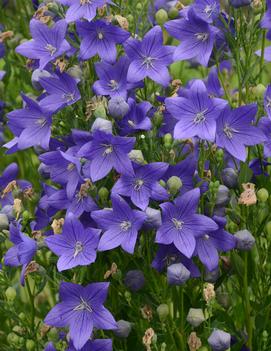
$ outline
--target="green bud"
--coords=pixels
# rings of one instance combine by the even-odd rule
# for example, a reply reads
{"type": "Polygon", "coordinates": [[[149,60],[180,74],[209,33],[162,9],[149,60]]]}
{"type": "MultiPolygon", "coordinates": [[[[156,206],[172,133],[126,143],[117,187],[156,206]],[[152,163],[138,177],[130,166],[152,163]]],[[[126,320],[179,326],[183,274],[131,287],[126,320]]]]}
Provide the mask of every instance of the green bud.
{"type": "Polygon", "coordinates": [[[205,319],[202,309],[198,308],[190,308],[186,319],[188,323],[194,327],[197,327],[206,320],[205,319]]]}
{"type": "Polygon", "coordinates": [[[22,312],[19,314],[19,318],[21,321],[25,321],[26,319],[26,317],[25,313],[22,312]]]}
{"type": "Polygon", "coordinates": [[[8,334],[7,337],[7,343],[10,345],[15,345],[17,344],[19,340],[19,336],[13,332],[12,332],[8,334]]]}
{"type": "Polygon", "coordinates": [[[17,294],[15,288],[11,287],[10,287],[6,289],[5,294],[6,297],[9,302],[11,302],[15,300],[17,294]]]}
{"type": "Polygon", "coordinates": [[[173,140],[172,135],[169,133],[168,133],[164,135],[163,139],[165,147],[169,149],[171,148],[173,140]]]}
{"type": "Polygon", "coordinates": [[[107,201],[109,196],[109,192],[107,188],[105,187],[101,187],[98,192],[98,197],[102,200],[100,201],[105,202],[107,201]]]}
{"type": "Polygon", "coordinates": [[[169,189],[170,194],[172,195],[176,195],[178,193],[182,186],[183,185],[181,180],[180,178],[176,176],[173,176],[169,178],[167,182],[167,185],[169,189]]]}
{"type": "Polygon", "coordinates": [[[121,270],[117,269],[118,270],[114,273],[112,273],[112,278],[116,280],[117,281],[121,281],[122,279],[122,274],[121,270]]]}
{"type": "Polygon", "coordinates": [[[178,9],[177,8],[173,6],[173,7],[170,8],[168,12],[168,16],[170,19],[174,19],[178,17],[179,13],[178,9]]]}
{"type": "Polygon", "coordinates": [[[155,15],[155,19],[157,23],[157,24],[162,25],[168,20],[168,15],[166,11],[166,10],[161,8],[161,9],[158,10],[155,15]]]}
{"type": "Polygon", "coordinates": [[[259,189],[257,193],[257,197],[258,201],[262,202],[266,202],[268,200],[269,196],[268,190],[264,188],[260,188],[262,189],[259,189]]]}
{"type": "Polygon", "coordinates": [[[255,88],[254,86],[252,90],[254,95],[254,96],[259,99],[262,98],[263,98],[263,96],[266,90],[266,87],[262,84],[258,84],[255,88]]]}
{"type": "Polygon", "coordinates": [[[101,103],[96,109],[94,112],[94,115],[97,119],[97,117],[104,118],[106,119],[107,117],[106,109],[105,106],[104,107],[101,103]]]}
{"type": "Polygon", "coordinates": [[[29,351],[34,351],[36,346],[36,345],[34,341],[30,339],[29,339],[27,340],[26,341],[26,350],[29,351]]]}
{"type": "Polygon", "coordinates": [[[218,149],[216,152],[216,156],[218,160],[223,161],[224,157],[224,153],[223,149],[218,149]]]}
{"type": "Polygon", "coordinates": [[[162,343],[161,346],[161,351],[166,351],[167,345],[166,343],[162,343]]]}
{"type": "Polygon", "coordinates": [[[128,304],[132,303],[131,302],[131,293],[129,291],[125,291],[124,295],[126,300],[127,300],[128,304]]]}
{"type": "Polygon", "coordinates": [[[30,213],[26,210],[24,212],[23,210],[22,216],[24,221],[29,221],[29,220],[31,217],[30,213]]]}
{"type": "Polygon", "coordinates": [[[139,12],[142,11],[142,7],[143,8],[141,3],[139,1],[136,6],[136,10],[139,12]]]}
{"type": "Polygon", "coordinates": [[[233,222],[229,222],[228,225],[228,229],[230,233],[236,233],[234,232],[238,231],[238,226],[237,224],[233,222]]]}
{"type": "Polygon", "coordinates": [[[167,304],[162,304],[157,307],[157,310],[156,310],[160,320],[162,321],[166,320],[167,316],[168,318],[169,312],[169,308],[167,304]]]}
{"type": "Polygon", "coordinates": [[[230,307],[231,303],[230,295],[229,294],[225,292],[221,292],[217,291],[216,295],[218,303],[223,307],[226,309],[228,309],[230,307]]]}
{"type": "Polygon", "coordinates": [[[152,120],[153,124],[158,127],[160,127],[163,121],[163,117],[162,113],[158,112],[156,112],[153,117],[152,120]]]}
{"type": "Polygon", "coordinates": [[[53,12],[53,13],[58,14],[59,10],[59,7],[57,3],[53,2],[49,2],[47,5],[48,9],[53,12]]]}

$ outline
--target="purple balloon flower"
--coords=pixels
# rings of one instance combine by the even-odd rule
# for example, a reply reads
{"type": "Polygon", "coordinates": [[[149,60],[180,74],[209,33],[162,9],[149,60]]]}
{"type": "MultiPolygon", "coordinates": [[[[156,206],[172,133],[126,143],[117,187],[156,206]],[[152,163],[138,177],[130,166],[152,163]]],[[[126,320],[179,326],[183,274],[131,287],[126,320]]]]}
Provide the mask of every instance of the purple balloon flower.
{"type": "Polygon", "coordinates": [[[261,143],[265,141],[265,136],[262,131],[258,128],[251,125],[254,120],[257,110],[257,104],[250,104],[231,110],[229,106],[225,107],[221,114],[217,120],[217,126],[216,143],[219,147],[224,148],[233,156],[239,160],[245,161],[247,156],[246,151],[246,146],[250,146],[255,145],[261,143]]]}
{"type": "Polygon", "coordinates": [[[112,135],[99,130],[96,130],[93,134],[93,140],[90,142],[85,144],[79,151],[79,155],[91,160],[89,171],[90,173],[90,177],[94,182],[103,178],[114,168],[118,173],[129,174],[133,174],[133,168],[130,160],[128,154],[132,149],[135,142],[135,138],[129,137],[121,137],[112,135]]]}
{"type": "Polygon", "coordinates": [[[212,23],[219,16],[220,8],[220,4],[218,0],[195,0],[195,1],[191,6],[194,10],[197,16],[203,20],[209,23],[212,23]]]}
{"type": "Polygon", "coordinates": [[[53,75],[50,77],[40,77],[39,82],[46,91],[47,95],[41,100],[40,105],[46,110],[55,113],[60,109],[73,104],[81,98],[80,93],[77,87],[77,81],[67,73],[61,73],[63,74],[58,73],[53,75]]]}
{"type": "Polygon", "coordinates": [[[105,209],[91,212],[91,216],[99,226],[103,229],[104,233],[99,243],[98,248],[99,251],[103,251],[110,250],[119,246],[120,246],[127,252],[133,254],[138,234],[139,231],[147,217],[145,213],[137,210],[132,210],[128,204],[118,195],[112,195],[112,205],[113,209],[105,209]]]}
{"type": "Polygon", "coordinates": [[[221,103],[221,99],[213,99],[209,98],[207,89],[204,83],[200,80],[195,80],[186,94],[186,97],[174,97],[165,99],[166,108],[178,121],[174,129],[174,137],[177,139],[184,139],[196,136],[202,139],[212,141],[215,139],[216,125],[216,121],[226,103],[221,103]]]}
{"type": "Polygon", "coordinates": [[[120,133],[121,135],[125,135],[139,131],[144,130],[150,130],[152,127],[151,121],[149,117],[147,115],[148,111],[152,108],[152,105],[147,101],[143,101],[137,104],[135,100],[131,98],[128,100],[129,106],[130,108],[128,112],[118,124],[120,128],[120,133]]]}
{"type": "Polygon", "coordinates": [[[39,60],[39,68],[42,69],[50,62],[54,61],[58,57],[62,55],[66,52],[72,48],[65,38],[67,27],[67,23],[63,20],[57,21],[51,29],[46,25],[37,20],[32,19],[30,23],[30,29],[33,39],[24,43],[23,43],[16,48],[16,52],[31,59],[35,59],[39,60]]]}
{"type": "Polygon", "coordinates": [[[236,244],[235,237],[223,229],[225,228],[226,222],[225,218],[217,217],[213,218],[220,228],[207,234],[204,234],[196,239],[196,251],[198,256],[200,260],[206,267],[210,272],[218,268],[219,258],[218,251],[228,251],[234,248],[236,244]]]}
{"type": "Polygon", "coordinates": [[[163,34],[160,26],[155,26],[147,33],[142,41],[137,40],[132,38],[125,42],[124,47],[127,54],[131,61],[128,71],[127,77],[128,81],[135,83],[140,81],[147,77],[164,86],[168,86],[171,78],[166,65],[172,64],[172,56],[175,48],[171,46],[167,46],[163,45],[163,34]]]}
{"type": "MultiPolygon", "coordinates": [[[[16,139],[17,146],[19,150],[25,149],[32,146],[40,146],[44,149],[48,149],[50,140],[51,132],[52,115],[48,112],[37,102],[31,99],[25,95],[21,95],[26,105],[23,109],[15,110],[11,112],[7,115],[8,119],[8,124],[10,129],[14,134],[17,138],[16,139]]],[[[4,146],[9,148],[9,143],[4,146]]]]}
{"type": "Polygon", "coordinates": [[[141,166],[134,163],[134,174],[128,175],[122,175],[112,189],[112,193],[130,197],[133,204],[140,208],[140,209],[144,210],[148,207],[150,199],[161,200],[166,200],[169,196],[167,191],[160,185],[158,181],[162,178],[168,167],[168,164],[160,162],[157,162],[141,166]]]}
{"type": "Polygon", "coordinates": [[[162,224],[156,235],[156,242],[162,244],[169,244],[173,243],[178,250],[184,255],[189,258],[193,255],[196,245],[196,237],[198,237],[209,231],[213,231],[218,229],[217,224],[211,219],[203,215],[197,214],[196,213],[200,196],[200,191],[198,187],[196,189],[189,191],[175,199],[174,203],[169,203],[169,202],[159,205],[162,209],[162,224]]]}
{"type": "Polygon", "coordinates": [[[84,228],[80,221],[73,215],[69,214],[66,218],[63,227],[61,235],[56,234],[52,235],[45,239],[46,244],[52,252],[59,256],[57,267],[59,271],[70,269],[77,266],[84,266],[93,263],[96,259],[96,251],[99,240],[100,230],[92,228],[84,228]]]}
{"type": "Polygon", "coordinates": [[[52,180],[62,185],[66,185],[66,190],[68,198],[71,199],[74,195],[76,191],[78,184],[82,182],[82,178],[80,174],[81,172],[81,164],[79,158],[72,155],[72,153],[59,151],[52,151],[42,154],[39,158],[44,164],[49,166],[49,170],[52,180]]]}
{"type": "Polygon", "coordinates": [[[69,9],[67,10],[65,18],[68,23],[73,22],[82,18],[85,19],[90,22],[96,15],[96,12],[97,8],[101,7],[107,3],[111,3],[111,1],[109,0],[58,0],[61,4],[69,6],[69,9]]]}
{"type": "Polygon", "coordinates": [[[207,66],[212,52],[215,40],[215,37],[219,30],[202,19],[197,16],[193,8],[188,10],[187,19],[179,19],[170,21],[165,24],[165,28],[171,36],[181,41],[181,43],[176,49],[173,56],[174,61],[190,59],[194,59],[204,66],[207,66]]]}
{"type": "MultiPolygon", "coordinates": [[[[97,339],[95,340],[89,340],[83,347],[80,351],[112,351],[112,340],[110,339],[97,339]]],[[[65,351],[76,351],[76,350],[72,344],[71,344],[67,350],[65,351]]]]}
{"type": "Polygon", "coordinates": [[[102,60],[112,63],[116,62],[117,55],[116,44],[121,44],[129,38],[130,34],[126,31],[103,20],[97,20],[93,22],[77,22],[77,30],[79,35],[82,39],[80,47],[80,51],[79,58],[86,61],[97,54],[100,56],[102,60]]]}
{"type": "Polygon", "coordinates": [[[61,282],[59,294],[61,302],[55,306],[53,308],[47,315],[44,321],[46,324],[57,327],[64,327],[69,326],[71,340],[76,350],[80,350],[88,341],[92,334],[93,328],[109,330],[117,328],[117,324],[110,312],[103,306],[103,304],[107,296],[109,283],[92,283],[83,288],[83,286],[71,283],[61,282]]]}
{"type": "Polygon", "coordinates": [[[264,143],[264,156],[267,157],[271,157],[271,119],[267,117],[262,117],[259,122],[258,125],[258,126],[266,136],[266,139],[264,143]]]}
{"type": "Polygon", "coordinates": [[[126,56],[122,56],[115,64],[111,64],[106,62],[100,62],[95,64],[95,69],[98,76],[99,80],[94,83],[92,88],[96,95],[106,95],[111,97],[120,96],[124,97],[126,100],[127,94],[127,90],[131,89],[136,85],[127,83],[127,73],[130,62],[126,56]]]}

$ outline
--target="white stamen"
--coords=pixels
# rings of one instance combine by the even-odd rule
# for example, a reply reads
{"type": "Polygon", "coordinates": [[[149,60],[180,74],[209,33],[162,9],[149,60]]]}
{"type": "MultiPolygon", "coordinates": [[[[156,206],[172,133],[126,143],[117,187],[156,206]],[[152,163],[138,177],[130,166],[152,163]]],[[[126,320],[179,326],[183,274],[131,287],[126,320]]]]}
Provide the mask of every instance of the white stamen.
{"type": "Polygon", "coordinates": [[[176,219],[177,218],[172,218],[171,220],[176,228],[177,229],[179,230],[183,228],[183,226],[184,222],[176,219]]]}
{"type": "Polygon", "coordinates": [[[130,229],[132,225],[130,221],[125,221],[121,222],[120,226],[122,231],[126,231],[130,229]]]}
{"type": "Polygon", "coordinates": [[[197,124],[204,122],[206,119],[205,115],[208,110],[209,109],[206,109],[202,111],[197,113],[196,114],[193,120],[194,123],[197,124]]]}
{"type": "Polygon", "coordinates": [[[77,255],[83,251],[83,246],[82,242],[78,241],[77,241],[75,245],[74,253],[73,257],[75,258],[77,255]]]}
{"type": "Polygon", "coordinates": [[[235,132],[239,132],[238,131],[234,129],[227,124],[225,124],[223,131],[226,136],[230,139],[234,138],[233,137],[233,133],[235,132]]]}
{"type": "Polygon", "coordinates": [[[87,310],[89,312],[93,312],[92,308],[89,305],[82,297],[80,297],[81,303],[72,310],[75,311],[80,311],[87,310]]]}
{"type": "Polygon", "coordinates": [[[209,33],[195,33],[196,38],[201,41],[203,42],[207,40],[209,37],[209,33]]]}
{"type": "Polygon", "coordinates": [[[47,44],[45,47],[46,50],[49,51],[50,55],[53,56],[56,52],[57,50],[58,49],[50,44],[47,44]]]}
{"type": "Polygon", "coordinates": [[[136,191],[140,190],[144,183],[145,182],[141,179],[136,179],[134,185],[134,190],[138,190],[136,191]]]}

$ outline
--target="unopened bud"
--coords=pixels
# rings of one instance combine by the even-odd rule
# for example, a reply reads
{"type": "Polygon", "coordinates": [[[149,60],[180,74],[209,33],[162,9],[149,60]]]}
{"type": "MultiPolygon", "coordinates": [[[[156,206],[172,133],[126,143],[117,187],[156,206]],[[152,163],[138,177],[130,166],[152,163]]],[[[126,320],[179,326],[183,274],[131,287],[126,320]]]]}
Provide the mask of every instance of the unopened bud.
{"type": "Polygon", "coordinates": [[[101,187],[98,192],[98,196],[101,201],[103,202],[107,202],[109,195],[109,190],[105,187],[101,187]]]}
{"type": "Polygon", "coordinates": [[[124,320],[120,320],[118,321],[117,322],[117,329],[113,330],[113,332],[117,337],[122,338],[127,338],[129,335],[131,331],[132,327],[130,322],[124,320]]]}
{"type": "Polygon", "coordinates": [[[162,304],[158,306],[156,312],[157,310],[158,315],[160,320],[162,321],[166,320],[167,316],[168,318],[169,312],[169,308],[167,304],[162,304]]]}
{"type": "Polygon", "coordinates": [[[173,176],[168,179],[167,184],[169,191],[171,195],[176,195],[178,193],[182,186],[182,182],[180,178],[176,176],[173,176]]]}
{"type": "Polygon", "coordinates": [[[242,230],[235,233],[236,243],[236,247],[240,250],[248,251],[249,250],[253,247],[255,243],[255,239],[251,233],[248,230],[244,229],[246,230],[242,230]]]}
{"type": "Polygon", "coordinates": [[[232,168],[226,168],[222,170],[221,177],[224,184],[225,185],[229,188],[233,188],[237,187],[238,183],[238,175],[236,171],[232,168]]]}
{"type": "Polygon", "coordinates": [[[8,301],[11,302],[15,300],[17,293],[16,294],[16,289],[12,287],[8,287],[5,292],[5,295],[8,301]]]}
{"type": "Polygon", "coordinates": [[[155,15],[155,19],[157,23],[157,24],[162,25],[168,20],[168,15],[165,9],[162,8],[158,10],[155,15]]]}
{"type": "Polygon", "coordinates": [[[141,150],[136,150],[134,149],[133,151],[132,149],[128,155],[130,160],[136,163],[141,164],[145,164],[145,162],[143,154],[141,150]]]}
{"type": "Polygon", "coordinates": [[[217,329],[215,330],[214,330],[208,339],[208,342],[211,347],[213,351],[223,351],[227,350],[230,346],[231,340],[231,335],[228,333],[218,329],[217,329]]]}
{"type": "Polygon", "coordinates": [[[178,17],[179,16],[179,12],[177,8],[174,6],[170,8],[168,12],[168,15],[169,19],[174,19],[178,17]]]}
{"type": "Polygon", "coordinates": [[[178,263],[168,266],[167,271],[167,280],[169,285],[181,285],[185,283],[190,277],[190,271],[181,263],[178,263]]]}
{"type": "Polygon", "coordinates": [[[0,231],[7,229],[6,230],[9,228],[9,220],[7,215],[3,213],[0,213],[0,231]]]}
{"type": "Polygon", "coordinates": [[[267,189],[263,188],[259,189],[257,193],[257,197],[258,201],[263,202],[263,203],[267,201],[269,197],[269,194],[267,189]]]}
{"type": "Polygon", "coordinates": [[[108,103],[108,110],[110,115],[114,118],[120,118],[120,119],[126,115],[128,113],[129,109],[129,105],[125,100],[123,97],[114,97],[110,99],[108,103]]]}
{"type": "Polygon", "coordinates": [[[186,319],[187,319],[187,322],[194,327],[198,327],[201,323],[205,321],[205,318],[202,309],[198,308],[190,308],[186,319]]]}

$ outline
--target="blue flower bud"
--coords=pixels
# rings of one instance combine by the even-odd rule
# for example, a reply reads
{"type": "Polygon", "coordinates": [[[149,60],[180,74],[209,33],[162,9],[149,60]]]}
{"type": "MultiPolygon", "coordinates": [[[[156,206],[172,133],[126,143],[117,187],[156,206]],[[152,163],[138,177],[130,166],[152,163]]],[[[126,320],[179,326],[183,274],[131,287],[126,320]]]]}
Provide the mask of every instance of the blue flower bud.
{"type": "Polygon", "coordinates": [[[94,132],[96,130],[100,130],[106,132],[104,133],[108,133],[112,134],[112,125],[111,121],[108,120],[103,118],[97,117],[99,118],[96,118],[91,128],[91,131],[94,132]]]}
{"type": "Polygon", "coordinates": [[[230,3],[232,7],[237,8],[238,8],[250,5],[252,1],[253,0],[230,0],[230,3]]]}
{"type": "Polygon", "coordinates": [[[41,177],[45,179],[50,179],[50,166],[46,165],[43,163],[41,163],[38,168],[38,171],[41,177]]]}
{"type": "Polygon", "coordinates": [[[144,226],[148,228],[158,228],[160,227],[162,222],[161,218],[161,214],[160,210],[155,209],[148,207],[147,208],[145,211],[146,215],[147,215],[147,219],[145,221],[144,226]]]}
{"type": "Polygon", "coordinates": [[[231,340],[231,335],[228,333],[218,329],[217,329],[215,330],[214,330],[208,339],[208,342],[211,347],[213,351],[223,351],[227,350],[230,346],[231,340]]]}
{"type": "Polygon", "coordinates": [[[114,97],[110,99],[108,105],[108,110],[110,115],[115,118],[121,118],[125,116],[128,112],[129,110],[129,106],[128,104],[123,97],[114,97]]]}
{"type": "Polygon", "coordinates": [[[167,280],[169,285],[181,285],[185,283],[189,278],[190,276],[190,271],[181,263],[171,264],[167,269],[167,280]]]}
{"type": "Polygon", "coordinates": [[[227,205],[230,199],[229,189],[224,185],[220,185],[218,189],[218,191],[216,195],[216,203],[215,201],[216,206],[223,206],[227,205]]]}
{"type": "Polygon", "coordinates": [[[145,284],[145,278],[142,271],[138,270],[130,270],[132,271],[128,271],[124,279],[124,283],[126,286],[128,288],[134,292],[138,291],[138,290],[142,289],[145,284]]]}
{"type": "Polygon", "coordinates": [[[39,82],[40,78],[48,77],[52,76],[51,75],[48,71],[39,69],[37,69],[33,71],[31,79],[32,84],[35,89],[39,91],[43,90],[43,88],[40,84],[39,82]]]}
{"type": "Polygon", "coordinates": [[[4,213],[0,213],[0,231],[4,230],[9,228],[9,221],[8,216],[4,213]]]}
{"type": "Polygon", "coordinates": [[[237,187],[238,183],[238,175],[236,171],[232,168],[225,168],[222,172],[221,174],[222,180],[225,186],[226,185],[229,189],[237,187]]]}
{"type": "Polygon", "coordinates": [[[248,230],[244,229],[246,230],[242,230],[235,233],[236,243],[236,247],[240,250],[248,251],[249,250],[253,247],[255,243],[255,239],[251,233],[248,230]]]}
{"type": "Polygon", "coordinates": [[[122,338],[127,338],[129,335],[131,331],[132,327],[131,323],[127,321],[123,320],[118,320],[120,321],[117,321],[118,328],[114,330],[113,331],[113,332],[117,337],[122,338]]]}

